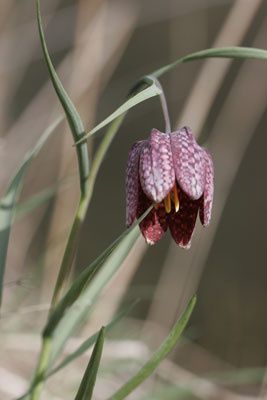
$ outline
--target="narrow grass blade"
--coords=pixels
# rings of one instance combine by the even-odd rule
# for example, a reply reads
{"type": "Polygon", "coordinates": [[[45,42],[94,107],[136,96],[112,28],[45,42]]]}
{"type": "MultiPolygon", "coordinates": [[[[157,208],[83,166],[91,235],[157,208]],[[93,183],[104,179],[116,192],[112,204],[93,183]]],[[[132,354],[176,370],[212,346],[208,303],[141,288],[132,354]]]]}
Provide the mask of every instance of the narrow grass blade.
{"type": "Polygon", "coordinates": [[[75,400],[91,400],[99,366],[103,349],[104,341],[104,337],[105,331],[102,327],[99,334],[91,356],[90,360],[86,369],[82,380],[76,396],[75,395],[75,400]]]}
{"type": "MultiPolygon", "coordinates": [[[[92,346],[95,342],[97,338],[98,334],[98,332],[97,332],[90,337],[81,344],[78,348],[78,349],[73,352],[64,358],[62,362],[49,372],[48,373],[47,377],[48,377],[54,374],[63,368],[71,362],[80,356],[92,346]]],[[[137,303],[135,300],[135,302],[125,309],[120,312],[105,328],[106,333],[110,331],[119,321],[127,315],[128,315],[131,310],[135,305],[137,303]]]]}
{"type": "Polygon", "coordinates": [[[171,351],[175,346],[183,331],[191,315],[195,305],[196,301],[195,295],[190,301],[186,309],[179,320],[176,323],[170,332],[168,336],[162,344],[143,367],[127,382],[114,394],[107,400],[120,400],[125,398],[131,393],[149,377],[153,373],[160,363],[171,351]]]}
{"type": "Polygon", "coordinates": [[[0,303],[1,305],[3,283],[9,239],[10,233],[10,229],[14,215],[17,199],[20,193],[24,178],[28,168],[30,164],[33,159],[38,153],[46,141],[55,129],[63,119],[63,117],[60,117],[50,125],[45,131],[33,149],[25,156],[24,160],[18,170],[11,182],[4,197],[0,201],[0,303]]]}
{"type": "MultiPolygon", "coordinates": [[[[38,25],[39,34],[43,52],[45,61],[48,67],[49,75],[55,90],[64,110],[72,133],[75,142],[76,142],[83,137],[85,133],[83,123],[73,103],[69,97],[62,84],[56,72],[49,54],[44,35],[40,10],[40,1],[36,0],[37,19],[38,25]]],[[[80,183],[81,192],[83,195],[86,191],[87,182],[89,171],[89,159],[87,145],[86,143],[81,143],[76,149],[79,167],[80,183]]]]}
{"type": "Polygon", "coordinates": [[[17,205],[15,212],[15,218],[16,220],[22,218],[27,215],[53,198],[59,191],[67,189],[70,185],[71,183],[70,179],[64,179],[64,181],[58,182],[35,194],[28,199],[24,201],[24,202],[17,205]]]}
{"type": "Polygon", "coordinates": [[[267,60],[267,50],[247,47],[222,47],[220,48],[211,48],[196,52],[180,58],[170,64],[166,65],[155,71],[150,75],[152,75],[158,78],[160,77],[174,68],[178,65],[182,63],[208,58],[222,58],[245,59],[258,59],[267,60]]]}
{"type": "MultiPolygon", "coordinates": [[[[152,207],[150,207],[131,227],[127,229],[106,249],[77,277],[68,291],[55,308],[49,319],[44,331],[43,336],[51,336],[56,327],[62,318],[63,318],[66,311],[70,307],[86,293],[86,289],[98,272],[103,268],[109,269],[112,266],[116,270],[127,255],[129,250],[136,240],[139,232],[138,225],[142,220],[150,211],[152,207]],[[121,257],[117,258],[113,254],[116,250],[121,257]]],[[[80,305],[76,304],[76,311],[80,312],[82,303],[80,301],[80,305]]]]}
{"type": "MultiPolygon", "coordinates": [[[[41,378],[38,382],[46,380],[80,356],[92,346],[93,346],[97,339],[99,332],[97,332],[91,336],[87,339],[73,352],[64,358],[62,362],[61,362],[54,368],[49,371],[45,376],[41,378]]],[[[133,307],[138,303],[138,299],[131,304],[120,312],[105,328],[106,333],[112,330],[113,327],[127,315],[129,314],[133,307]]],[[[32,390],[34,385],[25,393],[25,394],[15,400],[21,400],[26,399],[29,394],[30,394],[32,390]]]]}
{"type": "MultiPolygon", "coordinates": [[[[74,178],[68,178],[61,182],[56,183],[34,195],[27,200],[20,204],[17,204],[15,210],[15,220],[22,218],[33,211],[37,208],[41,206],[52,198],[59,191],[67,189],[70,185],[73,179],[74,178]]],[[[123,115],[114,120],[108,129],[96,152],[90,171],[88,187],[87,200],[89,202],[91,198],[93,191],[94,186],[98,172],[109,147],[121,124],[123,120],[123,115]]]]}
{"type": "Polygon", "coordinates": [[[88,316],[89,311],[99,296],[102,290],[117,271],[133,246],[139,235],[139,228],[137,225],[138,221],[134,226],[127,230],[98,258],[99,262],[95,262],[84,271],[82,279],[78,278],[63,300],[59,305],[66,312],[58,313],[59,308],[56,309],[56,314],[52,315],[47,327],[43,334],[49,336],[53,334],[53,344],[51,354],[50,365],[53,365],[55,359],[57,358],[69,337],[78,329],[88,316]],[[77,294],[74,303],[72,289],[74,288],[74,293],[78,293],[78,297],[77,294]],[[108,251],[109,257],[105,256],[108,251]],[[67,302],[68,308],[64,307],[67,302]],[[70,304],[69,297],[72,301],[70,304]],[[80,291],[76,290],[80,287],[80,291]]]}
{"type": "Polygon", "coordinates": [[[52,301],[53,306],[58,300],[60,292],[69,273],[72,262],[76,249],[77,239],[81,225],[84,219],[93,194],[93,190],[97,175],[105,155],[123,120],[123,116],[118,116],[109,127],[97,150],[90,169],[87,188],[86,195],[81,197],[71,230],[68,242],[56,284],[52,301]]]}
{"type": "Polygon", "coordinates": [[[156,85],[156,83],[151,80],[150,86],[140,92],[136,94],[125,102],[110,115],[100,123],[84,136],[84,138],[79,140],[79,141],[75,143],[78,144],[83,141],[83,139],[85,139],[92,136],[93,135],[101,129],[110,123],[115,119],[120,116],[124,115],[127,111],[135,106],[140,103],[150,98],[158,95],[162,92],[160,88],[156,85]]]}
{"type": "Polygon", "coordinates": [[[157,85],[153,78],[158,78],[160,77],[182,63],[208,58],[222,58],[245,59],[247,58],[267,60],[267,50],[245,47],[223,47],[221,48],[215,48],[207,49],[187,55],[178,59],[172,63],[162,67],[140,79],[137,83],[135,87],[138,88],[137,94],[133,94],[130,98],[105,119],[96,126],[83,137],[83,139],[79,139],[76,144],[82,143],[84,139],[90,137],[119,116],[124,114],[130,109],[140,103],[154,96],[159,95],[163,92],[161,90],[157,85]],[[145,89],[141,88],[144,81],[150,86],[145,85],[145,89]]]}

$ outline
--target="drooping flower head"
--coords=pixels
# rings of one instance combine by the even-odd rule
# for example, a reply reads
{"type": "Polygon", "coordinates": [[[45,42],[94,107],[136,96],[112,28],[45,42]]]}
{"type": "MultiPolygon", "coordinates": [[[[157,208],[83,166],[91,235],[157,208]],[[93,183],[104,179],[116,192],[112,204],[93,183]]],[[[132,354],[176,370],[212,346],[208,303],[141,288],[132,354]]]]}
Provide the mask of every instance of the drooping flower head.
{"type": "Polygon", "coordinates": [[[163,133],[154,128],[151,132],[150,138],[134,144],[129,154],[126,175],[126,212],[127,226],[132,225],[134,221],[142,215],[150,205],[154,204],[153,208],[140,224],[141,231],[148,244],[153,244],[161,239],[168,227],[176,243],[182,247],[189,248],[198,213],[203,226],[207,226],[210,222],[213,198],[213,182],[214,176],[212,159],[209,153],[198,145],[189,127],[185,127],[180,130],[170,133],[163,133]]]}

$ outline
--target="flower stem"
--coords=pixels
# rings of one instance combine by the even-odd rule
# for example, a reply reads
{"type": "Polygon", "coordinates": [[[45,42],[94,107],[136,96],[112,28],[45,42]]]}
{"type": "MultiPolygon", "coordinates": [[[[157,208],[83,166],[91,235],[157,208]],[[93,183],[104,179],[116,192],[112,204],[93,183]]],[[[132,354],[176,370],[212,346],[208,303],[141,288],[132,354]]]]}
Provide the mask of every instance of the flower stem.
{"type": "Polygon", "coordinates": [[[78,236],[80,228],[84,219],[87,208],[88,203],[86,195],[82,195],[79,202],[78,206],[71,229],[66,247],[60,268],[57,279],[51,303],[50,314],[57,303],[60,297],[62,291],[65,285],[70,274],[71,269],[75,256],[77,248],[78,236]]]}
{"type": "Polygon", "coordinates": [[[171,133],[171,126],[169,113],[166,99],[163,88],[160,82],[156,77],[152,75],[153,76],[148,76],[148,78],[153,80],[153,81],[156,85],[161,91],[161,92],[159,95],[162,109],[165,122],[165,133],[171,133]]]}
{"type": "MultiPolygon", "coordinates": [[[[94,184],[100,167],[107,151],[125,116],[124,114],[114,120],[102,141],[96,153],[91,168],[86,193],[85,195],[82,194],[78,205],[73,223],[68,240],[55,287],[51,303],[50,315],[58,301],[71,269],[77,248],[78,234],[85,217],[88,206],[92,197],[94,184]]],[[[50,336],[44,336],[38,363],[32,384],[30,390],[30,400],[38,400],[40,396],[42,386],[42,382],[48,366],[51,352],[51,342],[52,340],[50,336]]]]}
{"type": "MultiPolygon", "coordinates": [[[[58,301],[69,276],[77,248],[78,234],[86,213],[88,202],[88,197],[82,193],[72,226],[59,272],[52,299],[49,314],[50,315],[58,301]]],[[[39,400],[43,383],[43,379],[47,369],[51,352],[52,337],[48,336],[44,336],[43,339],[42,346],[38,362],[31,387],[32,389],[30,393],[30,400],[39,400]]]]}
{"type": "Polygon", "coordinates": [[[31,393],[30,394],[30,400],[38,400],[40,397],[41,392],[43,383],[43,378],[45,374],[49,360],[51,349],[52,342],[50,337],[45,337],[43,340],[41,352],[40,352],[38,364],[36,370],[34,379],[32,385],[33,389],[31,393]]]}

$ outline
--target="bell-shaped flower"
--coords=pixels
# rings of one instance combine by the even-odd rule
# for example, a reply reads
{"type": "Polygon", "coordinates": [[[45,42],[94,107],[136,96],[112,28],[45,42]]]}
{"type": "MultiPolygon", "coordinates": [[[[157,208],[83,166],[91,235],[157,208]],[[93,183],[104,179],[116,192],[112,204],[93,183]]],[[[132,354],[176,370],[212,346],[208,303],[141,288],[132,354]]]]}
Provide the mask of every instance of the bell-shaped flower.
{"type": "Polygon", "coordinates": [[[162,133],[156,129],[152,130],[149,139],[135,143],[129,153],[126,176],[126,210],[127,226],[132,225],[134,221],[142,215],[152,203],[153,208],[140,224],[141,231],[148,244],[153,244],[161,239],[168,227],[176,243],[182,247],[189,248],[198,213],[202,224],[206,227],[210,222],[213,198],[214,176],[212,159],[209,153],[198,145],[191,131],[187,126],[180,130],[170,133],[162,133]]]}

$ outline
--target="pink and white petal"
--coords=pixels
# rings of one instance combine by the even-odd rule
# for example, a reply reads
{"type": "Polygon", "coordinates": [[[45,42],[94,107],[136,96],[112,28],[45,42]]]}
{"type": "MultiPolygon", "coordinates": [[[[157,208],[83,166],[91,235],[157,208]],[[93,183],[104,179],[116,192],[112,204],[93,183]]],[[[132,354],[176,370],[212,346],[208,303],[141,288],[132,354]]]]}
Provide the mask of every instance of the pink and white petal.
{"type": "Polygon", "coordinates": [[[139,181],[139,164],[140,154],[141,150],[144,145],[144,141],[140,141],[135,143],[129,152],[126,170],[126,224],[128,228],[134,222],[137,217],[138,196],[139,186],[140,186],[139,181]]]}
{"type": "MultiPolygon", "coordinates": [[[[166,218],[166,214],[164,206],[160,203],[157,209],[153,208],[147,216],[143,220],[139,225],[141,232],[145,239],[148,244],[152,245],[159,241],[167,230],[168,226],[166,218]]],[[[139,198],[137,214],[139,218],[147,209],[151,204],[151,200],[147,198],[145,194],[141,190],[139,193],[139,198]]]]}
{"type": "Polygon", "coordinates": [[[204,192],[205,180],[205,169],[206,165],[205,158],[205,151],[197,143],[189,127],[185,127],[176,132],[170,133],[171,148],[173,156],[173,161],[176,178],[181,188],[191,199],[195,200],[200,198],[204,192]]]}
{"type": "Polygon", "coordinates": [[[205,181],[205,185],[203,197],[201,202],[200,211],[200,219],[203,226],[207,226],[209,224],[211,217],[212,207],[213,203],[214,183],[214,170],[213,163],[212,159],[210,155],[206,150],[205,152],[206,168],[205,181]]]}
{"type": "Polygon", "coordinates": [[[170,135],[162,133],[154,128],[151,132],[150,139],[146,141],[146,145],[142,148],[140,158],[140,170],[139,168],[141,186],[146,195],[153,201],[157,203],[161,202],[171,190],[175,182],[175,174],[173,166],[172,154],[170,142],[170,135]]]}
{"type": "Polygon", "coordinates": [[[184,248],[189,249],[191,245],[191,240],[193,233],[196,221],[199,208],[200,200],[192,200],[184,193],[180,190],[179,194],[180,204],[180,209],[176,214],[173,210],[169,216],[169,226],[172,236],[175,241],[179,246],[184,248]]]}

